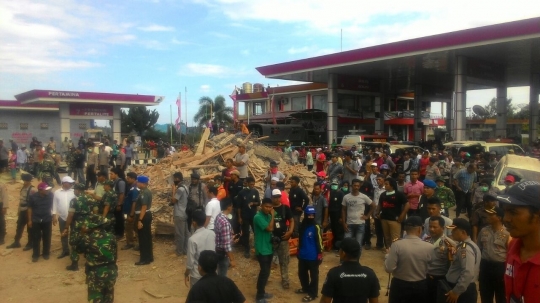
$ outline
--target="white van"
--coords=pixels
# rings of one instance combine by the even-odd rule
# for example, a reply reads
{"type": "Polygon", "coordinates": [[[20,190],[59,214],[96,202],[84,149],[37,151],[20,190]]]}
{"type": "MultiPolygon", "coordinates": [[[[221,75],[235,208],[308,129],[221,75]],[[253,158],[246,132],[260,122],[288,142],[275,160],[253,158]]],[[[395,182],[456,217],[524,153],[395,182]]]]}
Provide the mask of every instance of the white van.
{"type": "Polygon", "coordinates": [[[495,177],[493,185],[501,190],[505,190],[504,180],[507,175],[510,174],[516,177],[516,182],[531,181],[540,181],[540,160],[530,157],[509,154],[502,157],[494,170],[494,175],[495,177]]]}

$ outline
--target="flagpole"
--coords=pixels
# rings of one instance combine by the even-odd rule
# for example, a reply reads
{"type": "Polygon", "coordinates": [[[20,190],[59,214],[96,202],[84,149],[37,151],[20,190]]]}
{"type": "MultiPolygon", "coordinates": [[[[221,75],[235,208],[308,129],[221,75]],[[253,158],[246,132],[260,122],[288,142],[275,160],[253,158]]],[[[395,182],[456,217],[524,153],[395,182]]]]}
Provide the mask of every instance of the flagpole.
{"type": "MultiPolygon", "coordinates": [[[[186,137],[187,139],[188,129],[187,108],[188,99],[187,98],[187,87],[185,87],[185,117],[186,121],[185,119],[186,129],[186,137]]],[[[187,140],[186,138],[186,143],[188,143],[187,140]]]]}
{"type": "Polygon", "coordinates": [[[172,109],[172,105],[170,105],[170,134],[171,146],[173,143],[173,131],[172,127],[173,129],[172,109]]]}

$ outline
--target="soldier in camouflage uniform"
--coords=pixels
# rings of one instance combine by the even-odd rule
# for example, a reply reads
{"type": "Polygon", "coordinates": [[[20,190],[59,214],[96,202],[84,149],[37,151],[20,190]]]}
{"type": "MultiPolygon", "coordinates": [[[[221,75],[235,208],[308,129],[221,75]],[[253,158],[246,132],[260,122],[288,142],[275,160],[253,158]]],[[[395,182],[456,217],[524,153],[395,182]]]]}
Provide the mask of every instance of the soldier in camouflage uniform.
{"type": "Polygon", "coordinates": [[[52,179],[53,178],[57,175],[56,171],[56,167],[51,155],[46,153],[44,156],[44,160],[40,163],[38,165],[38,173],[37,175],[39,180],[43,182],[47,182],[50,186],[54,186],[52,179]]]}
{"type": "Polygon", "coordinates": [[[116,264],[117,258],[117,244],[115,235],[110,231],[114,225],[108,219],[98,215],[91,214],[78,224],[78,228],[81,232],[80,237],[74,241],[74,246],[78,253],[84,254],[86,258],[86,278],[88,290],[87,302],[100,303],[112,303],[114,300],[114,288],[118,274],[118,269],[116,264]]]}
{"type": "Polygon", "coordinates": [[[65,156],[65,161],[67,165],[67,175],[71,177],[73,173],[73,178],[76,182],[77,174],[75,171],[75,152],[73,148],[71,147],[70,147],[65,156]]]}
{"type": "Polygon", "coordinates": [[[108,180],[104,182],[104,188],[105,192],[99,202],[98,210],[98,214],[106,218],[111,222],[110,227],[114,227],[115,221],[114,211],[116,207],[117,203],[118,197],[116,193],[113,189],[114,182],[112,180],[108,180]]]}
{"type": "Polygon", "coordinates": [[[446,181],[443,177],[439,177],[436,179],[437,187],[435,190],[435,195],[441,202],[441,204],[443,208],[443,213],[447,218],[449,215],[449,209],[452,207],[456,205],[456,201],[454,193],[451,189],[445,186],[445,181],[446,181]]]}
{"type": "Polygon", "coordinates": [[[66,221],[66,227],[62,233],[62,236],[68,236],[68,230],[67,226],[71,226],[71,232],[69,235],[69,242],[72,247],[70,257],[72,264],[66,267],[67,270],[78,271],[78,266],[79,256],[74,246],[80,238],[80,231],[77,224],[84,221],[91,213],[91,206],[97,203],[84,192],[85,185],[81,183],[77,183],[74,187],[74,193],[76,197],[71,200],[66,221]]]}

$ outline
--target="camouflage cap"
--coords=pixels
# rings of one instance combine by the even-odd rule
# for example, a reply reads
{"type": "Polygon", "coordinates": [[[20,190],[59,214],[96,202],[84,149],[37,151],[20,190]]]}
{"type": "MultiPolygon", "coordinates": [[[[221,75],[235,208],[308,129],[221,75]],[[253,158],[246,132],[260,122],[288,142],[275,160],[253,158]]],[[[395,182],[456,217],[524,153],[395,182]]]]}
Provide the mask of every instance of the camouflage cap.
{"type": "Polygon", "coordinates": [[[86,229],[92,229],[105,225],[109,224],[110,221],[106,218],[102,216],[95,214],[89,214],[89,215],[84,218],[86,219],[78,221],[76,227],[79,229],[85,226],[86,229]]]}
{"type": "Polygon", "coordinates": [[[77,183],[73,186],[74,190],[86,190],[86,185],[82,183],[77,183]]]}
{"type": "Polygon", "coordinates": [[[113,186],[114,184],[115,183],[111,180],[107,180],[102,184],[104,185],[113,186]]]}

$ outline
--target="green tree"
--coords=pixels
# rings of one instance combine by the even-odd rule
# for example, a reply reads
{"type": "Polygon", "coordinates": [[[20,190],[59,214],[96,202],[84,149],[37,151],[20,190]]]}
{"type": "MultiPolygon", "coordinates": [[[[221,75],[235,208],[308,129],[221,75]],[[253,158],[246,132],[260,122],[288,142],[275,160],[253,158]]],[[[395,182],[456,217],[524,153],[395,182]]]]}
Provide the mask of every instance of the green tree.
{"type": "Polygon", "coordinates": [[[233,108],[226,106],[225,99],[222,95],[218,95],[213,101],[210,97],[204,96],[199,99],[200,106],[198,111],[193,118],[200,128],[201,127],[207,124],[210,119],[212,118],[213,122],[217,123],[219,125],[227,124],[231,125],[233,121],[232,116],[233,112],[233,108]],[[210,116],[212,112],[212,117],[210,117],[210,116]]]}
{"type": "Polygon", "coordinates": [[[151,129],[156,123],[159,117],[159,114],[156,109],[152,110],[148,109],[144,106],[137,106],[129,109],[127,113],[121,111],[121,131],[124,133],[128,133],[134,131],[140,136],[147,130],[151,129]]]}
{"type": "MultiPolygon", "coordinates": [[[[497,116],[497,98],[493,98],[485,108],[488,113],[489,114],[483,118],[496,118],[497,116]]],[[[507,113],[507,118],[512,118],[515,116],[516,112],[516,108],[512,103],[512,99],[510,98],[511,99],[507,99],[506,103],[507,113]]]]}

